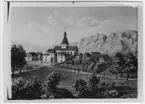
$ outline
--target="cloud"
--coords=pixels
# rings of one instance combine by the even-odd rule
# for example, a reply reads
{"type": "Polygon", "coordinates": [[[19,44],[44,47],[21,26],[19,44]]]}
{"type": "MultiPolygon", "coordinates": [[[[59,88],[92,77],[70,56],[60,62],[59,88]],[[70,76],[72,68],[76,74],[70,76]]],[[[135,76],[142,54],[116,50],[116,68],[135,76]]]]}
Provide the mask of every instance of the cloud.
{"type": "Polygon", "coordinates": [[[73,17],[66,17],[61,14],[57,12],[54,12],[56,13],[51,13],[53,14],[49,15],[48,19],[48,23],[49,25],[59,27],[59,26],[70,27],[84,28],[89,27],[98,26],[100,23],[100,21],[96,19],[89,17],[84,17],[80,18],[76,21],[73,20],[73,17]]]}
{"type": "Polygon", "coordinates": [[[100,23],[100,21],[92,18],[90,17],[84,17],[80,19],[77,23],[78,26],[81,27],[91,27],[98,26],[100,23]]]}
{"type": "Polygon", "coordinates": [[[52,14],[48,17],[48,23],[52,26],[59,26],[64,25],[64,21],[65,23],[64,18],[65,17],[61,16],[61,14],[57,12],[52,14]]]}

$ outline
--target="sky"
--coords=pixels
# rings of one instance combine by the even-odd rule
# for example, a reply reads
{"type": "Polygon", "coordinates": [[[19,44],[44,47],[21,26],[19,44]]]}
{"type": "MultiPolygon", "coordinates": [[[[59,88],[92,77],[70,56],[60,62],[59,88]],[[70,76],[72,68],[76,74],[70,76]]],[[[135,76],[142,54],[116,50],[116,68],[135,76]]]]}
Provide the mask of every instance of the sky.
{"type": "Polygon", "coordinates": [[[12,6],[10,19],[11,23],[11,37],[12,41],[24,42],[37,45],[44,45],[42,46],[60,44],[62,40],[64,31],[66,30],[69,43],[71,43],[76,42],[85,37],[86,37],[97,34],[98,33],[105,34],[107,35],[113,32],[122,32],[128,30],[137,30],[137,8],[129,7],[13,7],[12,6]]]}

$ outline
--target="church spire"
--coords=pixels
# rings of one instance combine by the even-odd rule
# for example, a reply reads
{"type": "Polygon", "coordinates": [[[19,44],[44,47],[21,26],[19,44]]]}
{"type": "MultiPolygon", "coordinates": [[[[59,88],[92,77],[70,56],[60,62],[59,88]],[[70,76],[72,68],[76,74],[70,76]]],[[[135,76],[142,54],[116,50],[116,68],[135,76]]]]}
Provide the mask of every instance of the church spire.
{"type": "Polygon", "coordinates": [[[68,46],[69,43],[67,38],[67,34],[65,29],[64,34],[64,36],[61,44],[67,44],[68,46]]]}

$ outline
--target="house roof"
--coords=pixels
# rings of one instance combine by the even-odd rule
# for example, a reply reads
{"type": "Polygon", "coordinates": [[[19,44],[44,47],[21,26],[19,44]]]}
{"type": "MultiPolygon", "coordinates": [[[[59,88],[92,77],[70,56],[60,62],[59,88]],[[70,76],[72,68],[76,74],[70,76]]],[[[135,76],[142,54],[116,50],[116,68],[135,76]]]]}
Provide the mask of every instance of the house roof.
{"type": "Polygon", "coordinates": [[[61,53],[57,55],[60,56],[69,57],[70,55],[65,53],[61,53]]]}
{"type": "Polygon", "coordinates": [[[37,53],[33,52],[31,52],[27,53],[32,55],[32,57],[37,57],[39,55],[37,53]]]}
{"type": "Polygon", "coordinates": [[[42,52],[37,52],[37,54],[42,55],[42,52]]]}
{"type": "Polygon", "coordinates": [[[78,49],[77,46],[68,46],[68,47],[63,49],[61,46],[56,46],[54,47],[55,51],[60,51],[64,50],[73,51],[78,49]]]}
{"type": "Polygon", "coordinates": [[[49,49],[45,52],[55,53],[55,50],[53,49],[49,49]]]}
{"type": "Polygon", "coordinates": [[[90,52],[93,54],[102,54],[99,52],[90,52]]]}
{"type": "Polygon", "coordinates": [[[45,53],[42,55],[49,55],[49,53],[45,53]]]}

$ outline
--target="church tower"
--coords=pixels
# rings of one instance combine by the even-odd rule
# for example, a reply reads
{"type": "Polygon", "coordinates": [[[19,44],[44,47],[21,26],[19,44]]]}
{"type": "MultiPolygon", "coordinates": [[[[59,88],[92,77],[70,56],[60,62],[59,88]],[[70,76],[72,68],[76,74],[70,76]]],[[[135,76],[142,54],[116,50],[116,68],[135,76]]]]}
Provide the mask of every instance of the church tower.
{"type": "Polygon", "coordinates": [[[68,44],[67,34],[65,30],[64,35],[61,45],[62,49],[64,49],[68,47],[69,43],[68,44]]]}

